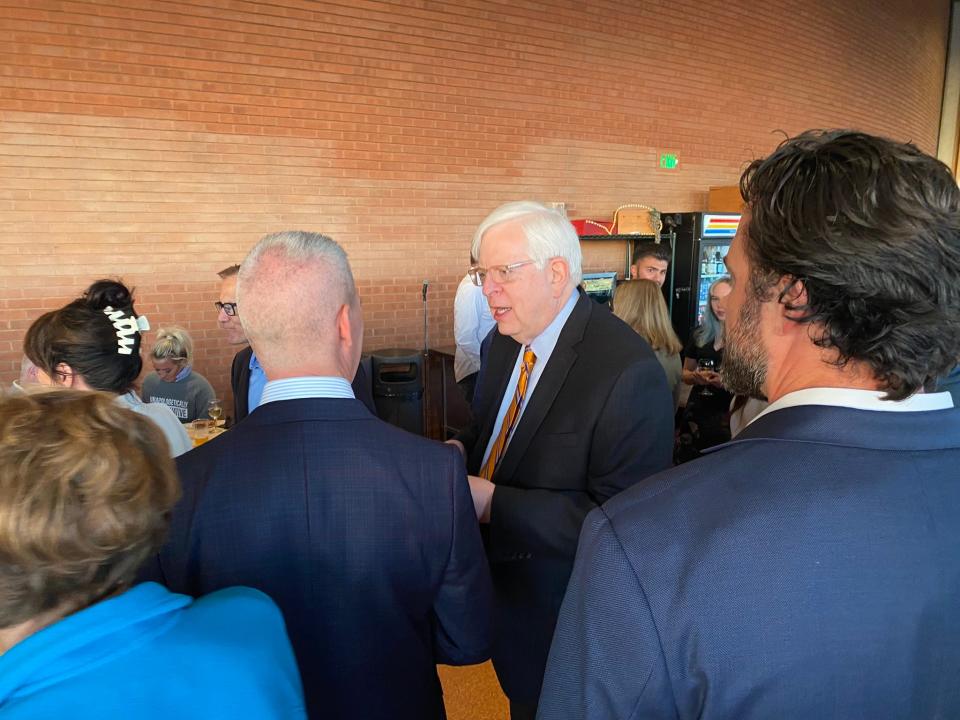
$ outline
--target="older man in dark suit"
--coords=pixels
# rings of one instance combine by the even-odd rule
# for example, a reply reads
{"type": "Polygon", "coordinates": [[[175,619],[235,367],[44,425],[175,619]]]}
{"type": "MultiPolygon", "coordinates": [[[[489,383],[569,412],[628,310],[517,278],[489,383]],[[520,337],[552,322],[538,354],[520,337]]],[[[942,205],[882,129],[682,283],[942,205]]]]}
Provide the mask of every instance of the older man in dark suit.
{"type": "Polygon", "coordinates": [[[360,357],[362,330],[360,304],[344,251],[332,240],[312,233],[292,232],[264,237],[240,268],[238,292],[246,333],[268,377],[259,408],[233,430],[186,455],[179,467],[185,495],[173,515],[169,541],[159,556],[159,576],[171,589],[197,596],[230,585],[249,585],[268,593],[282,608],[303,678],[310,717],[425,720],[445,717],[436,663],[464,664],[482,661],[489,655],[490,582],[462,459],[456,449],[408,434],[373,417],[354,397],[350,384],[360,357]]]}
{"type": "Polygon", "coordinates": [[[582,520],[590,510],[632,484],[670,465],[672,442],[672,400],[661,368],[648,344],[610,312],[577,289],[582,275],[579,239],[566,217],[538,203],[522,202],[500,206],[477,228],[472,253],[481,263],[470,272],[483,290],[497,324],[474,399],[475,422],[456,439],[464,448],[478,515],[489,531],[487,550],[495,587],[494,664],[515,720],[533,718],[555,621],[572,566],[582,520]]]}
{"type": "Polygon", "coordinates": [[[922,393],[960,358],[960,192],[947,167],[912,146],[848,131],[809,132],[786,142],[769,157],[750,165],[740,182],[747,208],[726,260],[734,288],[728,299],[723,379],[733,393],[769,398],[771,404],[733,441],[616,498],[588,517],[554,641],[538,717],[542,720],[624,720],[628,718],[727,719],[960,718],[960,416],[948,393],[922,393]]]}

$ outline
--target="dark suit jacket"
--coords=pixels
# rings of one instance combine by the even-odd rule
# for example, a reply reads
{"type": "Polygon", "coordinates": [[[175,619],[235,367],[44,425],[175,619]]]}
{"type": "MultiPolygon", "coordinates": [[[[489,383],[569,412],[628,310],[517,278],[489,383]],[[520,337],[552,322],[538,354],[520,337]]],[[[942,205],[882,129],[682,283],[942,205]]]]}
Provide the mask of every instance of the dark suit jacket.
{"type": "Polygon", "coordinates": [[[870,720],[960,718],[960,410],[901,413],[807,406],[782,409],[758,419],[733,441],[621,495],[588,517],[554,642],[538,715],[541,720],[654,718],[870,720]]]}
{"type": "Polygon", "coordinates": [[[272,596],[283,612],[303,678],[308,711],[312,717],[423,720],[443,717],[442,694],[434,663],[468,664],[488,658],[491,606],[490,583],[462,459],[455,448],[414,436],[376,419],[355,399],[300,399],[263,404],[229,432],[177,459],[185,494],[173,514],[169,540],[147,577],[154,576],[174,591],[198,596],[233,584],[254,587],[272,596]]]}
{"type": "MultiPolygon", "coordinates": [[[[493,496],[487,551],[495,586],[495,632],[493,656],[499,679],[507,695],[516,702],[535,704],[556,619],[572,566],[582,520],[590,510],[627,487],[670,465],[672,450],[672,401],[663,370],[647,343],[606,308],[581,295],[563,330],[492,479],[497,486],[493,496]]],[[[477,474],[520,347],[512,338],[494,334],[474,402],[476,421],[459,436],[468,452],[468,472],[477,474]]]]}
{"type": "MultiPolygon", "coordinates": [[[[231,369],[231,384],[234,400],[234,423],[238,422],[249,414],[249,405],[248,398],[250,375],[249,365],[252,354],[252,348],[248,345],[234,356],[231,369]]],[[[352,383],[355,396],[376,416],[376,411],[372,394],[372,388],[369,367],[369,359],[363,358],[358,366],[357,371],[352,383]]]]}
{"type": "Polygon", "coordinates": [[[252,354],[252,348],[248,345],[234,355],[231,368],[231,385],[234,402],[234,412],[233,423],[238,422],[248,415],[249,411],[248,395],[250,372],[249,364],[252,354]]]}

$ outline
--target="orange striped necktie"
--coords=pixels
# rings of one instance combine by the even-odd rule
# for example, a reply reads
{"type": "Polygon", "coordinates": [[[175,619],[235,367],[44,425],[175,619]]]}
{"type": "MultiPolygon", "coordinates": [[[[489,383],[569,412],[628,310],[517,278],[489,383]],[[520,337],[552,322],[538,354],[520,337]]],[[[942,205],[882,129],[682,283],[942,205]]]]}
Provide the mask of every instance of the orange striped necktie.
{"type": "Polygon", "coordinates": [[[486,461],[480,472],[480,476],[488,480],[492,478],[496,467],[505,450],[508,439],[516,423],[527,389],[530,374],[536,361],[536,355],[528,345],[524,352],[517,385],[515,392],[503,420],[499,433],[486,461]]]}

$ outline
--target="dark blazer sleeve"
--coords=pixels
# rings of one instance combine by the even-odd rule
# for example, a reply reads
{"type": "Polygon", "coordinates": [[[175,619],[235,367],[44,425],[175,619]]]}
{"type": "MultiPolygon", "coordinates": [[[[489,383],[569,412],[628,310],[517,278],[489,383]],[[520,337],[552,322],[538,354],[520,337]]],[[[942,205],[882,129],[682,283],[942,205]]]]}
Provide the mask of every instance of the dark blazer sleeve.
{"type": "Polygon", "coordinates": [[[559,491],[554,488],[519,487],[498,484],[493,496],[491,511],[489,553],[491,561],[515,559],[515,555],[534,554],[572,558],[576,551],[579,534],[584,518],[592,509],[646,477],[670,466],[672,446],[672,402],[661,366],[651,354],[649,358],[638,360],[626,367],[612,387],[601,410],[590,442],[585,491],[559,491]]]}
{"type": "Polygon", "coordinates": [[[453,515],[452,540],[449,555],[434,605],[437,622],[434,637],[434,649],[438,662],[453,665],[477,663],[486,660],[490,654],[492,606],[492,587],[462,457],[457,449],[449,448],[448,461],[445,471],[452,489],[453,515]]]}
{"type": "Polygon", "coordinates": [[[648,606],[645,593],[607,517],[599,508],[587,518],[569,585],[561,609],[549,656],[537,716],[538,720],[626,720],[632,718],[651,718],[678,717],[657,629],[648,606]]]}
{"type": "Polygon", "coordinates": [[[249,364],[253,349],[249,346],[235,354],[232,362],[231,373],[231,386],[234,403],[234,412],[233,423],[238,422],[248,415],[248,402],[249,380],[250,371],[249,364]]]}

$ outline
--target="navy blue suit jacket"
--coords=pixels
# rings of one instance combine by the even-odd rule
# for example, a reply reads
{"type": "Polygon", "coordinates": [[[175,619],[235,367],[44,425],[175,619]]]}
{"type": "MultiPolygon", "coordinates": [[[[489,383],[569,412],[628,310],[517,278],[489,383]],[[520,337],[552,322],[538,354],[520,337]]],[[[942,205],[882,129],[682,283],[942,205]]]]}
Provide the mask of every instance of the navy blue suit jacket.
{"type": "Polygon", "coordinates": [[[358,400],[302,399],[263,404],[227,433],[177,459],[185,494],[174,512],[169,539],[153,572],[172,590],[198,596],[233,584],[258,588],[272,597],[282,610],[302,675],[308,711],[312,717],[421,720],[443,717],[442,694],[434,663],[467,664],[487,659],[492,591],[461,455],[455,448],[414,436],[374,418],[358,400]]]}
{"type": "Polygon", "coordinates": [[[551,652],[538,716],[539,720],[657,718],[817,719],[960,718],[960,410],[900,413],[817,406],[781,409],[756,420],[736,440],[616,497],[587,519],[551,652]]]}
{"type": "MultiPolygon", "coordinates": [[[[662,368],[648,344],[619,318],[581,293],[493,476],[496,489],[493,496],[487,548],[495,590],[494,666],[506,694],[517,703],[535,705],[559,608],[573,564],[581,525],[588,512],[620,491],[671,465],[673,402],[662,368]]],[[[474,398],[474,423],[458,436],[468,452],[467,470],[478,473],[520,346],[515,340],[494,331],[474,398]]]]}

